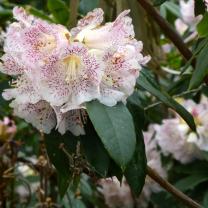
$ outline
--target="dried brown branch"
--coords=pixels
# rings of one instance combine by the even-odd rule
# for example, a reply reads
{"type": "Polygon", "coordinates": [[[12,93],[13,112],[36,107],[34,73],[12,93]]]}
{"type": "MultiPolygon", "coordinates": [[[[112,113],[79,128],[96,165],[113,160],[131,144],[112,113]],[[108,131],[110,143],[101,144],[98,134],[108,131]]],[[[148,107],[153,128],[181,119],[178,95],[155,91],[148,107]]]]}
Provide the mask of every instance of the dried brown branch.
{"type": "MultiPolygon", "coordinates": [[[[180,35],[176,32],[174,28],[164,19],[154,7],[150,4],[148,0],[138,0],[139,3],[143,8],[152,18],[159,26],[163,32],[166,36],[166,37],[170,39],[180,52],[186,60],[190,60],[191,59],[193,55],[192,53],[184,42],[180,35]]],[[[194,59],[191,63],[194,68],[194,59]]]]}
{"type": "Polygon", "coordinates": [[[150,167],[148,165],[147,169],[147,173],[149,177],[150,177],[162,187],[167,191],[173,195],[175,197],[182,202],[187,206],[191,208],[201,208],[202,206],[193,200],[183,193],[177,189],[167,181],[160,176],[159,175],[157,172],[150,167]]]}

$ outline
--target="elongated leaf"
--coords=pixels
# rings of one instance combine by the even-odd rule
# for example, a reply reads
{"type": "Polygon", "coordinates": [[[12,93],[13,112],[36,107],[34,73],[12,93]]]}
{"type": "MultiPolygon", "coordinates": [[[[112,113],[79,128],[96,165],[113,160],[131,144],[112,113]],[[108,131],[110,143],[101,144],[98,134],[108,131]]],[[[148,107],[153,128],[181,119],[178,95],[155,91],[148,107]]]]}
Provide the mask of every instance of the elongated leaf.
{"type": "Polygon", "coordinates": [[[196,128],[193,117],[192,116],[187,110],[173,99],[172,99],[170,95],[165,92],[154,82],[152,80],[147,69],[143,69],[140,73],[140,75],[137,81],[138,85],[143,88],[150,92],[150,93],[156,97],[165,104],[169,107],[173,109],[186,121],[190,128],[194,131],[196,131],[196,128]]]}
{"type": "Polygon", "coordinates": [[[201,37],[205,37],[208,36],[208,24],[207,26],[208,18],[208,12],[206,12],[203,16],[202,20],[198,23],[197,28],[198,33],[201,37]]]}
{"type": "Polygon", "coordinates": [[[206,192],[203,199],[203,204],[204,208],[208,208],[208,191],[206,191],[206,192]]]}
{"type": "Polygon", "coordinates": [[[61,196],[62,197],[63,197],[67,189],[72,178],[72,173],[70,167],[70,161],[66,154],[59,146],[63,144],[66,150],[70,152],[75,152],[76,146],[77,138],[70,134],[66,134],[63,136],[56,132],[52,132],[50,135],[46,135],[45,137],[45,141],[48,155],[50,159],[50,160],[55,167],[57,171],[58,181],[59,192],[61,196]]]}
{"type": "Polygon", "coordinates": [[[168,0],[154,0],[153,5],[155,6],[159,6],[168,0]]]}
{"type": "Polygon", "coordinates": [[[137,144],[135,152],[133,158],[128,165],[124,173],[125,176],[127,181],[130,186],[133,193],[137,196],[139,195],[142,190],[143,187],[145,182],[146,172],[146,166],[147,164],[145,150],[144,142],[142,132],[138,132],[137,135],[137,144]]]}
{"type": "Polygon", "coordinates": [[[189,85],[189,89],[194,89],[198,87],[203,81],[203,80],[208,73],[208,60],[207,56],[208,52],[208,44],[203,48],[199,54],[197,58],[196,67],[194,72],[193,72],[191,80],[189,85]]]}
{"type": "Polygon", "coordinates": [[[94,129],[93,125],[89,122],[88,121],[88,125],[85,127],[86,135],[82,136],[81,139],[81,144],[82,144],[84,148],[84,152],[88,161],[93,167],[98,174],[103,177],[106,177],[107,174],[110,161],[110,158],[101,141],[99,137],[94,129]]]}
{"type": "Polygon", "coordinates": [[[50,22],[53,22],[53,20],[46,14],[42,11],[30,6],[28,9],[29,13],[31,13],[31,14],[40,18],[46,20],[50,22]]]}
{"type": "Polygon", "coordinates": [[[164,6],[173,14],[177,17],[180,17],[181,16],[180,11],[180,10],[179,6],[171,1],[172,2],[165,2],[164,6]]]}
{"type": "Polygon", "coordinates": [[[125,168],[127,164],[132,158],[133,154],[135,150],[136,140],[134,125],[132,117],[127,108],[121,103],[117,104],[116,106],[110,107],[106,106],[102,104],[97,101],[93,101],[86,104],[88,113],[91,120],[96,131],[109,154],[116,163],[123,169],[125,168]]]}
{"type": "Polygon", "coordinates": [[[52,13],[54,17],[58,24],[59,23],[65,25],[67,25],[69,20],[69,8],[67,7],[65,2],[61,0],[48,0],[47,4],[48,10],[52,13]]]}
{"type": "Polygon", "coordinates": [[[175,184],[176,187],[182,191],[186,191],[192,189],[198,185],[203,182],[208,181],[208,177],[207,173],[202,173],[200,174],[201,173],[197,174],[191,175],[183,179],[182,179],[175,184]]]}

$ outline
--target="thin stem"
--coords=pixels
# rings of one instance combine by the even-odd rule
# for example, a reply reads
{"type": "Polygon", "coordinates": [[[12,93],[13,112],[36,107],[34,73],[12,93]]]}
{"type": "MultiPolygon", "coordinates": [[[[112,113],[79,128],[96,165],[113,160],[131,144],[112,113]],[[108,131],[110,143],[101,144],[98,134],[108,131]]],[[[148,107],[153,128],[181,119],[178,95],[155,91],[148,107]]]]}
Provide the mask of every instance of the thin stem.
{"type": "MultiPolygon", "coordinates": [[[[197,92],[201,90],[204,85],[201,85],[199,88],[187,91],[185,91],[179,94],[173,96],[173,98],[175,98],[182,97],[182,96],[197,92]]],[[[149,105],[143,109],[145,110],[143,111],[146,111],[158,105],[163,104],[163,102],[159,101],[154,103],[150,105],[149,105]]]]}
{"type": "MultiPolygon", "coordinates": [[[[163,32],[174,44],[178,49],[180,52],[184,57],[187,60],[192,59],[190,58],[194,55],[192,53],[184,42],[180,35],[176,32],[172,26],[166,21],[152,5],[146,0],[138,0],[139,3],[143,8],[152,18],[152,19],[156,21],[156,22],[160,27],[163,32]]],[[[194,68],[194,61],[192,61],[192,65],[194,68]]]]}
{"type": "Polygon", "coordinates": [[[148,165],[147,169],[147,173],[149,177],[150,177],[162,187],[168,192],[172,194],[174,196],[179,200],[189,207],[192,208],[201,208],[202,206],[193,200],[183,193],[177,189],[167,181],[160,176],[159,175],[157,172],[150,167],[148,165]]]}
{"type": "Polygon", "coordinates": [[[70,27],[74,27],[76,25],[77,21],[78,12],[79,0],[71,0],[70,3],[70,22],[69,20],[70,24],[70,27]]]}

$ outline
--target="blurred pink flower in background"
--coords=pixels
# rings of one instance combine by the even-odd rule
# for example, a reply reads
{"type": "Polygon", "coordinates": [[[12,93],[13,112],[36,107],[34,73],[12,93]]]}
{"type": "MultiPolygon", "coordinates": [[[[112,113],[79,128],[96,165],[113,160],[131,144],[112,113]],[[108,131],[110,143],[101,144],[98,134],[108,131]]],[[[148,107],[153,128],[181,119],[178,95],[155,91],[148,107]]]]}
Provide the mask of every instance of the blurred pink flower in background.
{"type": "Polygon", "coordinates": [[[15,136],[17,129],[17,128],[14,121],[7,117],[4,117],[3,120],[0,120],[0,141],[4,141],[8,140],[13,139],[14,135],[15,136]]]}
{"type": "Polygon", "coordinates": [[[202,15],[196,16],[194,11],[195,5],[194,0],[187,0],[189,1],[180,0],[180,13],[181,17],[176,20],[175,23],[176,30],[182,35],[183,35],[189,27],[190,31],[195,33],[194,31],[196,28],[197,23],[199,22],[202,17],[200,16],[202,15]]]}
{"type": "Polygon", "coordinates": [[[197,133],[191,131],[187,124],[177,115],[173,118],[169,119],[165,119],[161,125],[153,125],[156,133],[155,137],[164,155],[168,155],[171,154],[174,158],[182,163],[188,163],[192,161],[197,158],[201,160],[202,156],[201,151],[208,151],[208,129],[207,131],[208,123],[208,118],[207,120],[208,112],[208,101],[206,97],[202,97],[201,102],[198,104],[191,100],[180,100],[181,104],[193,115],[196,125],[197,133]]]}

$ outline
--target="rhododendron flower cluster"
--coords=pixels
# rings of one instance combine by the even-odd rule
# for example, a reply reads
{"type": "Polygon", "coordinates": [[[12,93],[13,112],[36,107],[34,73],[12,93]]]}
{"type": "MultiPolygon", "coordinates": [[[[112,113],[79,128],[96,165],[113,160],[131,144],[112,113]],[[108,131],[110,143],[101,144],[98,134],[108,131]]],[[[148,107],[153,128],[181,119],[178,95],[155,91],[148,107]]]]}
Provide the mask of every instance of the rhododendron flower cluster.
{"type": "Polygon", "coordinates": [[[85,103],[94,99],[98,99],[102,103],[108,106],[114,106],[120,101],[125,102],[128,96],[133,93],[134,87],[142,65],[148,62],[149,56],[144,57],[141,53],[143,47],[142,42],[138,41],[134,37],[134,32],[130,17],[128,17],[129,10],[124,11],[118,16],[114,22],[108,23],[102,26],[103,16],[103,11],[100,9],[96,9],[86,15],[83,19],[79,20],[77,27],[69,31],[63,25],[52,24],[27,14],[23,8],[16,7],[13,11],[14,17],[17,21],[9,25],[7,30],[4,48],[5,53],[1,59],[3,63],[1,67],[2,72],[13,76],[12,88],[8,89],[3,92],[3,97],[7,100],[12,100],[10,105],[14,110],[14,114],[33,124],[36,128],[48,134],[55,126],[62,135],[68,130],[77,135],[84,134],[83,122],[86,118],[85,107],[85,103]]]}
{"type": "Polygon", "coordinates": [[[197,133],[191,131],[187,124],[178,116],[176,114],[176,117],[171,119],[164,119],[162,125],[154,125],[155,133],[155,138],[161,148],[162,152],[166,155],[171,154],[174,158],[182,163],[188,163],[192,161],[197,158],[200,159],[202,158],[202,151],[208,151],[208,122],[207,118],[208,114],[208,102],[207,98],[203,97],[200,103],[198,104],[191,100],[184,100],[180,103],[193,115],[196,125],[197,129],[197,133]]]}
{"type": "Polygon", "coordinates": [[[17,128],[14,121],[7,117],[3,117],[5,118],[2,120],[0,120],[0,140],[1,142],[4,141],[8,140],[13,138],[16,133],[17,129],[17,128]]]}

